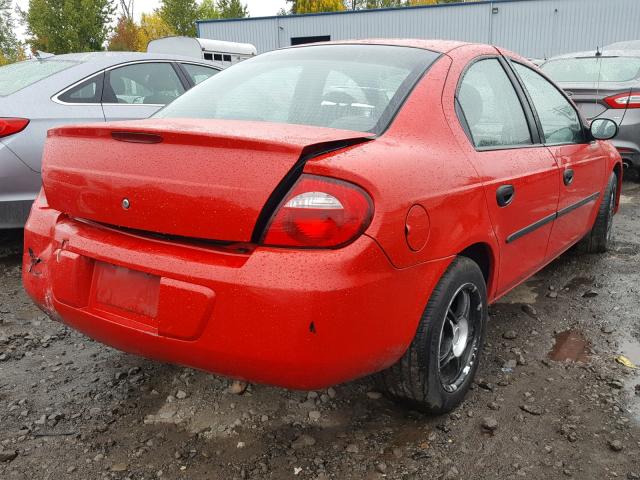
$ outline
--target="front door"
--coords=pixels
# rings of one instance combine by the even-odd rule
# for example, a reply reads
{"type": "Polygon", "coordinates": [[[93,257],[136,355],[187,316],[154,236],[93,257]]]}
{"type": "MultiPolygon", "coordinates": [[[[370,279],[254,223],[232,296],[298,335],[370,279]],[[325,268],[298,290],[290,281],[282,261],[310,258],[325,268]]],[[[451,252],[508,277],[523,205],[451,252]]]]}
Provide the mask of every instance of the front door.
{"type": "Polygon", "coordinates": [[[539,122],[545,143],[555,158],[559,166],[558,184],[560,192],[557,215],[549,243],[548,256],[554,257],[582,238],[590,229],[594,221],[599,201],[599,193],[606,166],[606,159],[598,142],[587,142],[582,122],[573,104],[551,83],[539,73],[520,63],[512,62],[511,64],[529,95],[535,113],[539,122]]]}
{"type": "Polygon", "coordinates": [[[559,193],[557,180],[558,172],[557,164],[552,154],[540,141],[533,115],[523,98],[521,88],[504,60],[498,56],[478,59],[469,66],[460,81],[456,97],[459,117],[469,137],[469,157],[483,182],[489,211],[500,249],[497,295],[501,295],[519,283],[544,264],[547,245],[555,217],[559,193]]]}

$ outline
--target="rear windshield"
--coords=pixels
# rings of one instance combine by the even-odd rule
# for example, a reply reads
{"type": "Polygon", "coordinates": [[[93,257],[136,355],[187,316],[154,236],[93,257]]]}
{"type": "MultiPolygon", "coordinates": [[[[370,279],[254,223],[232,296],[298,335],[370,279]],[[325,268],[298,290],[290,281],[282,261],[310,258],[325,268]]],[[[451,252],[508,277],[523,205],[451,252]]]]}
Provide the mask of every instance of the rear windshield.
{"type": "Polygon", "coordinates": [[[572,58],[552,60],[544,64],[541,69],[554,80],[560,82],[588,82],[592,83],[603,82],[624,82],[636,79],[640,76],[640,58],[628,57],[590,57],[586,58],[572,58]]]}
{"type": "Polygon", "coordinates": [[[318,126],[367,132],[380,133],[386,128],[415,83],[440,55],[424,49],[377,45],[325,45],[280,50],[264,54],[236,65],[199,84],[159,112],[155,117],[170,118],[196,118],[259,121],[318,126]]]}
{"type": "Polygon", "coordinates": [[[72,66],[76,64],[76,62],[57,60],[29,60],[0,67],[0,96],[7,96],[38,81],[72,66]]]}

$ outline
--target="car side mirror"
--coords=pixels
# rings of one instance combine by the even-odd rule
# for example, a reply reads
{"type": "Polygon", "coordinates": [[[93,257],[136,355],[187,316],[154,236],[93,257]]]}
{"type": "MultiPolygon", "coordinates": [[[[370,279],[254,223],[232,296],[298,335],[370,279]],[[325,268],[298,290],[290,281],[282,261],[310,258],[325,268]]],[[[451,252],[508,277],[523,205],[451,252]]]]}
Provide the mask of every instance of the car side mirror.
{"type": "Polygon", "coordinates": [[[616,122],[612,120],[603,118],[601,119],[596,119],[591,122],[590,129],[591,134],[594,139],[599,140],[608,140],[614,138],[618,133],[619,128],[616,122]]]}

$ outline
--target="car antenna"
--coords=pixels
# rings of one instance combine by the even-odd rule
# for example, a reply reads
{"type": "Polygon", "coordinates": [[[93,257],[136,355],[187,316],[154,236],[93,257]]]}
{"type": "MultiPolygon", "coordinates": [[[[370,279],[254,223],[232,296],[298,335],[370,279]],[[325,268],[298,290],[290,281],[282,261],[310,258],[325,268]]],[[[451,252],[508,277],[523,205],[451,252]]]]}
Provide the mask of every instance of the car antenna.
{"type": "Polygon", "coordinates": [[[34,53],[34,55],[38,61],[41,61],[48,58],[55,56],[55,54],[45,52],[38,50],[34,53]]]}
{"type": "Polygon", "coordinates": [[[596,50],[595,56],[598,57],[602,56],[602,50],[601,52],[599,45],[598,47],[597,45],[596,50]]]}

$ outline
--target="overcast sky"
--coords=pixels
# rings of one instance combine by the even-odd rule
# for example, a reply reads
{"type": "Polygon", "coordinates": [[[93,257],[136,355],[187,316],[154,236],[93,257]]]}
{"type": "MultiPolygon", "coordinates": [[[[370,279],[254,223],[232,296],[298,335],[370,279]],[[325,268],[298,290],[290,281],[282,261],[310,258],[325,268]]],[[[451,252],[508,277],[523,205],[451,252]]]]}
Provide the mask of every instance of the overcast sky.
{"type": "MultiPolygon", "coordinates": [[[[271,16],[276,15],[279,10],[287,5],[285,0],[241,0],[243,4],[247,4],[250,16],[254,17],[265,16],[271,16]]],[[[149,13],[159,6],[161,0],[135,0],[134,11],[136,18],[140,18],[141,13],[149,13]]],[[[28,7],[29,0],[14,0],[17,5],[24,10],[28,7]]],[[[19,36],[24,39],[24,33],[23,28],[19,28],[19,36]]]]}

